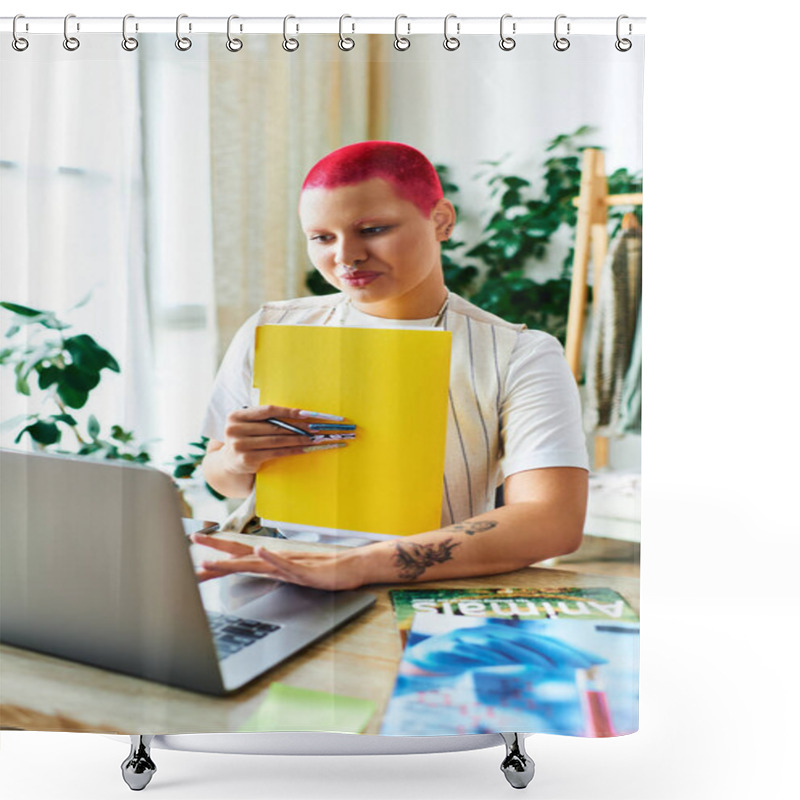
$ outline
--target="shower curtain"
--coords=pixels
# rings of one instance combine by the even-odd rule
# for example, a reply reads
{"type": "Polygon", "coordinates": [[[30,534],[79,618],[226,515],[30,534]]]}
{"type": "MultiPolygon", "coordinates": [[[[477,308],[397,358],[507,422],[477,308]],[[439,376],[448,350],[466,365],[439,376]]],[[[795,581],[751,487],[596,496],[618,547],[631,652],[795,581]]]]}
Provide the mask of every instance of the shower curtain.
{"type": "MultiPolygon", "coordinates": [[[[605,181],[610,196],[641,193],[642,36],[621,42],[612,25],[603,35],[542,35],[460,35],[453,20],[445,34],[360,33],[342,21],[339,33],[306,33],[288,18],[283,33],[249,33],[231,19],[225,32],[135,33],[122,48],[120,33],[25,34],[3,35],[0,164],[2,215],[2,447],[9,450],[148,467],[172,476],[183,518],[222,526],[192,546],[201,588],[227,586],[228,613],[276,585],[371,592],[378,602],[221,701],[157,680],[50,650],[46,632],[35,652],[3,637],[3,725],[28,730],[180,733],[307,730],[393,735],[440,735],[516,731],[599,737],[628,734],[638,729],[638,548],[587,528],[581,541],[533,526],[524,541],[512,514],[559,487],[583,520],[576,475],[589,471],[576,388],[563,363],[579,195],[588,179],[605,181]],[[227,441],[229,415],[267,404],[314,410],[316,453],[293,455],[292,493],[307,490],[326,522],[308,521],[306,503],[271,512],[269,470],[249,498],[232,499],[201,460],[227,441]],[[435,415],[422,458],[395,442],[407,464],[397,482],[433,463],[433,521],[402,536],[364,517],[343,518],[348,501],[359,511],[369,504],[342,476],[384,418],[413,432],[435,415]],[[371,142],[412,149],[435,169],[441,192],[423,209],[405,181],[369,169],[374,150],[361,149],[368,172],[308,188],[329,203],[311,225],[303,216],[303,182],[325,156],[371,142]],[[446,287],[433,308],[376,300],[364,289],[396,269],[419,267],[404,251],[362,242],[390,234],[412,210],[437,248],[424,276],[404,287],[404,298],[439,268],[446,287]],[[254,389],[253,377],[272,353],[290,374],[277,339],[257,339],[256,328],[289,337],[288,357],[300,362],[298,342],[310,341],[308,368],[325,374],[309,388],[334,399],[324,408],[291,399],[302,394],[288,374],[285,403],[254,389]],[[316,585],[299,564],[268,555],[309,551],[315,558],[381,546],[395,571],[362,575],[354,585],[316,585]],[[394,408],[369,368],[353,378],[361,358],[386,369],[394,393],[418,378],[423,392],[439,380],[440,394],[394,408]],[[377,421],[332,406],[348,392],[367,407],[383,397],[377,421]],[[604,150],[606,176],[581,176],[581,152],[590,147],[604,150]],[[327,506],[302,472],[305,455],[323,479],[337,482],[327,506]],[[362,213],[370,193],[351,198],[369,182],[387,194],[390,211],[362,213]],[[245,558],[244,575],[224,575],[210,562],[245,558]],[[360,238],[353,254],[332,252],[355,230],[360,238]],[[440,237],[433,207],[453,216],[440,237]],[[536,564],[528,567],[504,551],[519,547],[536,564]],[[395,372],[392,359],[407,344],[407,364],[395,372]],[[325,246],[336,269],[325,276],[325,246]],[[473,550],[496,533],[495,548],[473,550]],[[432,352],[446,339],[441,362],[432,352]]],[[[638,436],[618,453],[619,468],[639,470],[638,436]]],[[[642,206],[608,204],[608,233],[612,236],[622,214],[642,206]]],[[[379,456],[360,467],[362,483],[391,466],[379,456]]],[[[416,504],[412,486],[391,513],[397,517],[416,504]]],[[[126,603],[120,579],[117,597],[96,596],[96,606],[126,603]]],[[[306,430],[303,418],[272,411],[270,415],[306,430]]],[[[39,591],[32,566],[25,595],[39,591]]],[[[160,610],[181,625],[182,608],[160,610]]],[[[33,550],[36,530],[24,531],[33,550]]]]}

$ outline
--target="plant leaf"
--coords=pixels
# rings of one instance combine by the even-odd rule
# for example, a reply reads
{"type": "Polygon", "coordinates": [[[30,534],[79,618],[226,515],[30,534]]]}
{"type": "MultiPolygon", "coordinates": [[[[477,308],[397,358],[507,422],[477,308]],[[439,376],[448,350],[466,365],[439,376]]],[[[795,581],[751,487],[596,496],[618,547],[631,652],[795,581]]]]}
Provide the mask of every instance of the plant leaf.
{"type": "Polygon", "coordinates": [[[184,463],[176,466],[173,472],[173,477],[180,479],[191,477],[194,473],[197,466],[193,463],[184,463]]]}
{"type": "Polygon", "coordinates": [[[15,387],[18,394],[21,394],[29,397],[31,393],[29,385],[26,379],[26,375],[24,369],[24,362],[18,362],[14,368],[16,379],[15,387]]]}
{"type": "Polygon", "coordinates": [[[91,299],[93,295],[93,290],[90,290],[85,296],[72,306],[70,307],[69,312],[80,308],[86,305],[91,299]]]}
{"type": "Polygon", "coordinates": [[[49,313],[47,312],[35,309],[22,305],[10,302],[0,301],[0,307],[4,308],[19,316],[30,317],[35,317],[49,313]]]}
{"type": "Polygon", "coordinates": [[[95,441],[99,436],[101,427],[99,422],[93,414],[89,416],[87,424],[87,430],[90,437],[95,441]]]}
{"type": "Polygon", "coordinates": [[[48,314],[41,319],[35,320],[48,329],[59,330],[67,329],[72,326],[63,322],[53,315],[52,314],[48,314]]]}
{"type": "Polygon", "coordinates": [[[119,365],[110,353],[99,345],[89,334],[80,334],[64,340],[64,348],[69,352],[73,362],[77,367],[88,372],[98,372],[105,367],[116,372],[120,372],[119,365]]]}
{"type": "Polygon", "coordinates": [[[114,424],[111,429],[111,438],[124,444],[130,443],[134,437],[132,432],[125,431],[121,426],[114,424]]]}
{"type": "Polygon", "coordinates": [[[59,381],[63,370],[53,365],[40,369],[38,373],[38,384],[40,389],[44,390],[48,388],[53,384],[59,381]]]}
{"type": "Polygon", "coordinates": [[[28,433],[34,441],[45,446],[57,443],[61,437],[61,432],[55,423],[41,420],[38,420],[22,430],[15,440],[15,444],[19,442],[24,433],[28,433]]]}
{"type": "Polygon", "coordinates": [[[58,385],[57,393],[65,405],[71,408],[78,409],[82,408],[85,404],[88,398],[89,392],[75,387],[66,382],[62,381],[58,385]]]}
{"type": "Polygon", "coordinates": [[[89,392],[95,388],[100,382],[100,376],[99,371],[89,371],[71,364],[64,368],[59,385],[59,390],[66,384],[74,389],[89,392]]]}
{"type": "Polygon", "coordinates": [[[4,431],[15,427],[19,424],[28,420],[37,418],[37,414],[20,414],[0,422],[0,431],[4,431]]]}

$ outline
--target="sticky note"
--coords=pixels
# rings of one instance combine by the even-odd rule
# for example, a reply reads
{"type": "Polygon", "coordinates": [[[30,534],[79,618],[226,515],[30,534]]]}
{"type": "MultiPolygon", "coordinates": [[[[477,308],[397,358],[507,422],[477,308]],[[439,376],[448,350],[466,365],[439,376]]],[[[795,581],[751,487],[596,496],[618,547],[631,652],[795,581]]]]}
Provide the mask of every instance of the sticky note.
{"type": "Polygon", "coordinates": [[[298,688],[274,682],[270,687],[265,700],[253,716],[239,729],[243,732],[318,731],[349,733],[361,733],[366,727],[375,709],[375,704],[371,701],[313,690],[298,688]]]}

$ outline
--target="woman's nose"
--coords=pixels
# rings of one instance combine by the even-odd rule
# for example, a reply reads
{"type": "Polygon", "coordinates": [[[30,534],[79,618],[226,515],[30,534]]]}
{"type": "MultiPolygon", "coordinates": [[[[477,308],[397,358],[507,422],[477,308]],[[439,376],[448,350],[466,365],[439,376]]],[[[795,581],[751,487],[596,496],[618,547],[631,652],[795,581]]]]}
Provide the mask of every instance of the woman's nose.
{"type": "Polygon", "coordinates": [[[343,237],[339,240],[336,252],[336,260],[338,265],[352,267],[362,262],[366,259],[366,254],[364,246],[358,240],[351,237],[343,237]]]}

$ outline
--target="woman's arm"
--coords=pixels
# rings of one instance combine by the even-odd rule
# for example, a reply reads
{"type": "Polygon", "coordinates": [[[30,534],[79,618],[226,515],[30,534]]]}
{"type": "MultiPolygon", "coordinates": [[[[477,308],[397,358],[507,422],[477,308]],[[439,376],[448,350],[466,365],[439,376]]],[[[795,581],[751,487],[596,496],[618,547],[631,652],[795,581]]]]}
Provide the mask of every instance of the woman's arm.
{"type": "Polygon", "coordinates": [[[362,549],[365,575],[373,576],[373,582],[434,580],[509,572],[548,558],[573,552],[581,544],[588,489],[588,472],[578,468],[546,468],[515,473],[506,480],[504,489],[506,505],[445,528],[408,537],[400,541],[386,541],[362,549]]]}
{"type": "Polygon", "coordinates": [[[403,583],[495,574],[513,571],[535,562],[574,551],[581,543],[588,489],[588,472],[584,469],[563,467],[523,471],[510,476],[505,483],[505,506],[445,528],[334,553],[275,553],[262,547],[256,548],[201,534],[193,537],[196,542],[227,552],[232,559],[204,563],[200,577],[204,579],[240,571],[260,572],[285,581],[331,590],[352,589],[368,584],[383,583],[403,583]]]}

